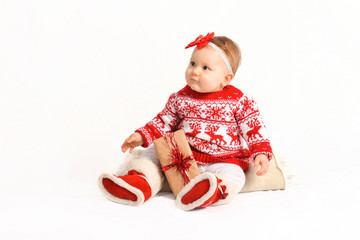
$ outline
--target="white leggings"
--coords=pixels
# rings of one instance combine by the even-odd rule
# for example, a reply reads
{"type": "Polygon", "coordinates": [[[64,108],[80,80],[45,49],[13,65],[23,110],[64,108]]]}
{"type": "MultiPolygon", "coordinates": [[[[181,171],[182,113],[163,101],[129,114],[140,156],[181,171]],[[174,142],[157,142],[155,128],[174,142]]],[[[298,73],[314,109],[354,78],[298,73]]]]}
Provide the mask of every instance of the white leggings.
{"type": "MultiPolygon", "coordinates": [[[[245,176],[244,172],[241,167],[235,164],[218,162],[220,163],[216,163],[205,165],[200,165],[198,166],[201,173],[208,172],[216,174],[220,174],[227,177],[229,181],[236,183],[238,187],[238,192],[240,192],[243,187],[245,183],[245,176]]],[[[144,158],[148,159],[152,161],[159,166],[160,166],[159,160],[154,147],[152,143],[148,148],[145,149],[145,150],[140,157],[140,158],[144,158]]]]}

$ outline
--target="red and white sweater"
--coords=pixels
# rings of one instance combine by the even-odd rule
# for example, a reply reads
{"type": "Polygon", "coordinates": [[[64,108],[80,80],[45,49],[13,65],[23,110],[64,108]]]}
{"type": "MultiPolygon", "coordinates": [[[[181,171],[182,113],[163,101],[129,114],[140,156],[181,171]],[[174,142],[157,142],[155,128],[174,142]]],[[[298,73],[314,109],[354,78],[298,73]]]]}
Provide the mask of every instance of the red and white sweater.
{"type": "Polygon", "coordinates": [[[270,160],[272,157],[272,151],[268,137],[267,131],[262,119],[255,101],[250,97],[231,85],[226,86],[222,91],[210,93],[199,93],[192,90],[188,85],[181,90],[171,95],[168,100],[164,109],[154,118],[144,126],[137,130],[143,137],[145,141],[143,147],[147,147],[156,139],[179,129],[183,129],[190,145],[197,163],[201,165],[219,162],[226,162],[236,164],[245,170],[249,165],[249,161],[254,159],[256,155],[262,153],[268,155],[270,160]]]}

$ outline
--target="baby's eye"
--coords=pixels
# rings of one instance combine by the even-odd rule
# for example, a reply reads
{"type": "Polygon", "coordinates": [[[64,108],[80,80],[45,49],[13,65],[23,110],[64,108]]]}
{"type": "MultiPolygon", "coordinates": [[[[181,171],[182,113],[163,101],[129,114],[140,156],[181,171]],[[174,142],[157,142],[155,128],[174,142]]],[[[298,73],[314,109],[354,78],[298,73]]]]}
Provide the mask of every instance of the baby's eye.
{"type": "Polygon", "coordinates": [[[205,66],[202,68],[205,70],[209,70],[209,67],[205,66]]]}
{"type": "Polygon", "coordinates": [[[192,66],[195,66],[195,62],[191,61],[193,62],[190,62],[191,67],[192,66]]]}

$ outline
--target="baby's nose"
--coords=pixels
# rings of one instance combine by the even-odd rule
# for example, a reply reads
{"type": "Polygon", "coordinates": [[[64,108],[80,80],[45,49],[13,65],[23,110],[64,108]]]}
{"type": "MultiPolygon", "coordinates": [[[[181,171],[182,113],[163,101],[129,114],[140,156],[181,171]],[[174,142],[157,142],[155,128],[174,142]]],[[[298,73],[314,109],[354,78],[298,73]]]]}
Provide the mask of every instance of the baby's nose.
{"type": "Polygon", "coordinates": [[[197,67],[193,69],[193,74],[195,75],[199,75],[200,73],[200,67],[197,67]]]}

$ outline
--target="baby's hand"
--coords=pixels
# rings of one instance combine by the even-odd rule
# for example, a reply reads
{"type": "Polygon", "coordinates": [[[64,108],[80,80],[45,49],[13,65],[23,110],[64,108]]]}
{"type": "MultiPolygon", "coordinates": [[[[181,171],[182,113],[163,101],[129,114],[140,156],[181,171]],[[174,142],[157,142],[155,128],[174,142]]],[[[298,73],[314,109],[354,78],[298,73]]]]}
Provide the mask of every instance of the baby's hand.
{"type": "Polygon", "coordinates": [[[261,176],[267,173],[269,168],[270,163],[269,162],[268,156],[264,154],[260,154],[255,157],[254,168],[256,170],[258,169],[259,165],[261,166],[260,170],[259,170],[255,173],[259,176],[261,176]]]}
{"type": "Polygon", "coordinates": [[[121,147],[123,152],[125,153],[128,149],[130,149],[130,153],[132,153],[133,149],[136,147],[143,145],[145,142],[141,134],[137,132],[131,134],[124,142],[121,147]]]}

